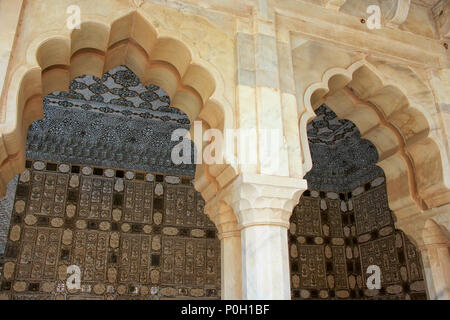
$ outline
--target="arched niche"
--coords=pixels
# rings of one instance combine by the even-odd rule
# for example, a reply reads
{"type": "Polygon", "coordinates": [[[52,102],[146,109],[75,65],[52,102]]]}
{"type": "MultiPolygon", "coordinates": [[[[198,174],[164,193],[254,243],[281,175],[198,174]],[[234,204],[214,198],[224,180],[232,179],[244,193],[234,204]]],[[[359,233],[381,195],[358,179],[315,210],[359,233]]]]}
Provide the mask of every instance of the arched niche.
{"type": "Polygon", "coordinates": [[[375,68],[364,60],[360,60],[346,69],[340,68],[329,69],[322,75],[322,81],[311,85],[307,88],[303,97],[303,103],[306,109],[300,116],[299,122],[301,134],[302,149],[305,156],[303,166],[306,173],[312,168],[309,146],[306,140],[306,126],[315,116],[314,110],[324,103],[330,106],[335,113],[341,118],[353,121],[358,127],[361,133],[361,137],[371,141],[377,149],[379,156],[378,166],[382,168],[386,175],[390,208],[396,213],[398,219],[444,204],[448,201],[449,192],[444,159],[433,131],[433,121],[422,106],[411,102],[399,84],[390,82],[384,79],[375,68]]]}
{"type": "MultiPolygon", "coordinates": [[[[30,45],[27,54],[29,63],[18,68],[12,76],[6,100],[6,120],[1,128],[2,138],[0,149],[0,195],[5,192],[6,184],[18,173],[24,171],[26,134],[31,123],[43,117],[42,106],[42,97],[54,91],[66,91],[71,81],[80,75],[91,75],[101,77],[104,72],[124,64],[139,77],[143,85],[154,84],[165,90],[170,98],[172,107],[182,110],[189,118],[191,125],[195,121],[201,121],[204,129],[214,128],[222,131],[233,126],[234,118],[228,107],[218,101],[216,90],[223,91],[223,85],[215,70],[209,72],[198,58],[194,58],[193,54],[183,41],[167,36],[160,36],[150,22],[140,13],[133,11],[111,22],[87,21],[83,22],[79,29],[74,29],[68,37],[63,34],[59,35],[52,32],[43,36],[30,45]]],[[[201,187],[203,179],[217,187],[216,179],[225,176],[227,181],[235,177],[235,169],[226,164],[212,166],[211,170],[203,164],[197,167],[197,185],[201,187]]]]}

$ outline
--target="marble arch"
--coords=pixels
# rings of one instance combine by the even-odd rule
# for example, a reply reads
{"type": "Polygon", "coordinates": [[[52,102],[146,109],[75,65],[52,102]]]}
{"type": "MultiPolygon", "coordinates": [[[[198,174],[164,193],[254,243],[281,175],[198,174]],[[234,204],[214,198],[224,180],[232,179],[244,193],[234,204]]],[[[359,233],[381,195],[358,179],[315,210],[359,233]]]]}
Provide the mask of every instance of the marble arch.
{"type": "Polygon", "coordinates": [[[353,121],[360,128],[362,138],[370,140],[376,147],[379,154],[379,165],[386,173],[390,207],[396,214],[399,221],[405,216],[444,204],[449,192],[447,171],[448,161],[441,151],[439,140],[434,131],[437,126],[432,118],[422,105],[413,102],[401,84],[388,80],[373,66],[363,59],[346,68],[332,68],[324,72],[321,82],[313,84],[306,89],[303,100],[306,111],[300,115],[299,124],[301,132],[301,144],[305,158],[303,163],[304,171],[310,171],[312,164],[308,143],[306,139],[306,125],[315,115],[314,110],[325,102],[339,117],[353,121]]]}
{"type": "MultiPolygon", "coordinates": [[[[145,84],[152,81],[169,93],[175,106],[182,109],[193,120],[202,119],[206,128],[267,128],[283,130],[283,147],[278,152],[283,160],[275,170],[252,166],[236,168],[228,165],[198,166],[195,186],[206,201],[205,211],[216,223],[219,230],[228,229],[222,240],[222,255],[233,258],[222,262],[233,266],[229,273],[223,273],[224,297],[256,299],[290,299],[287,230],[291,213],[303,191],[308,189],[304,176],[311,164],[305,128],[317,105],[325,101],[340,117],[352,120],[377,147],[382,159],[380,163],[387,175],[391,206],[402,224],[398,226],[419,238],[426,218],[437,216],[448,219],[448,158],[448,54],[441,42],[446,40],[446,28],[441,22],[449,16],[443,11],[442,17],[432,17],[432,13],[446,8],[417,5],[428,1],[413,1],[409,17],[402,25],[372,32],[355,17],[356,1],[348,1],[337,11],[343,1],[219,1],[203,0],[177,1],[85,0],[1,1],[0,15],[5,23],[0,41],[0,76],[0,164],[0,195],[9,180],[24,168],[25,131],[30,122],[42,116],[42,97],[44,93],[67,87],[71,79],[81,74],[101,75],[104,70],[123,64],[135,72],[145,84]],[[72,33],[66,27],[66,8],[74,2],[82,9],[83,28],[72,33]],[[325,8],[325,3],[338,5],[332,10],[325,8]]],[[[261,158],[265,156],[257,138],[251,150],[261,158]]]]}
{"type": "MultiPolygon", "coordinates": [[[[109,23],[85,21],[69,35],[57,35],[50,32],[33,41],[26,54],[28,64],[20,65],[12,76],[11,84],[7,93],[5,121],[1,126],[1,132],[3,136],[0,152],[0,193],[4,193],[8,182],[12,179],[14,175],[23,171],[25,160],[25,150],[27,131],[32,122],[43,117],[42,97],[54,91],[67,91],[70,81],[82,75],[90,75],[101,77],[104,72],[124,64],[136,74],[144,85],[154,84],[164,89],[170,97],[172,106],[181,110],[189,117],[190,121],[200,120],[205,128],[215,128],[222,131],[226,128],[233,127],[234,117],[226,100],[223,96],[224,87],[223,80],[215,68],[194,55],[183,42],[170,35],[160,35],[148,20],[135,10],[109,23]]],[[[207,180],[208,184],[225,171],[230,178],[234,177],[234,170],[227,165],[212,166],[211,170],[202,164],[197,170],[197,181],[207,180]]]]}

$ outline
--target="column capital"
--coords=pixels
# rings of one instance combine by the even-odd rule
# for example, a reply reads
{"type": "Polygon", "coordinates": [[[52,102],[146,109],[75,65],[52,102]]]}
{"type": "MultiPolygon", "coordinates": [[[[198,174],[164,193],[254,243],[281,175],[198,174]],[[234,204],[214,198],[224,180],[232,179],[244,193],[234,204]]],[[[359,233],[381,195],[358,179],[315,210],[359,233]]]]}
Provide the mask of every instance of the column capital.
{"type": "Polygon", "coordinates": [[[220,240],[231,237],[240,236],[240,232],[237,223],[237,219],[234,213],[232,208],[223,201],[221,201],[216,198],[206,203],[205,212],[211,220],[215,225],[218,231],[218,236],[220,240]]]}
{"type": "MultiPolygon", "coordinates": [[[[298,202],[301,195],[307,188],[306,180],[284,176],[272,176],[245,172],[238,175],[223,188],[213,187],[217,191],[206,193],[211,195],[206,202],[205,211],[218,229],[221,242],[222,256],[224,263],[222,270],[222,288],[223,298],[266,299],[290,299],[289,258],[287,236],[287,230],[293,208],[298,202]],[[242,270],[242,279],[238,274],[238,270],[242,270]]],[[[199,180],[198,185],[202,185],[199,180]]]]}
{"type": "Polygon", "coordinates": [[[233,210],[237,218],[239,229],[257,225],[276,225],[289,228],[289,221],[293,208],[297,205],[301,195],[307,188],[307,184],[306,180],[288,177],[272,176],[244,173],[237,177],[233,183],[221,192],[223,199],[233,210]]]}
{"type": "Polygon", "coordinates": [[[450,241],[449,232],[442,226],[437,223],[432,219],[431,219],[426,222],[425,227],[423,231],[423,242],[424,244],[422,249],[441,248],[450,247],[450,241]]]}
{"type": "Polygon", "coordinates": [[[450,204],[448,204],[437,208],[433,208],[401,219],[396,220],[396,227],[406,233],[415,244],[420,251],[423,251],[433,247],[442,247],[450,245],[450,235],[448,231],[450,225],[448,222],[448,212],[450,212],[450,204]]]}

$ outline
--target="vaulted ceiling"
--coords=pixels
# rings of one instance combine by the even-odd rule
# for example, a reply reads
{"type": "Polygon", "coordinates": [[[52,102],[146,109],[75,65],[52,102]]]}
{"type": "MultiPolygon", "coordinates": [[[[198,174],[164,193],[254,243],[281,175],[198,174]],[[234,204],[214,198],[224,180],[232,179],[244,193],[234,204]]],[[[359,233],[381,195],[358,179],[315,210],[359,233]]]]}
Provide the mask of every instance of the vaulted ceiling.
{"type": "Polygon", "coordinates": [[[349,191],[367,182],[376,177],[384,175],[382,169],[376,165],[378,158],[378,154],[374,145],[368,140],[361,139],[358,128],[351,121],[338,119],[337,115],[326,105],[323,105],[316,110],[317,117],[310,122],[308,126],[308,137],[313,163],[313,168],[306,176],[309,188],[317,190],[324,190],[342,192],[349,191]]]}
{"type": "Polygon", "coordinates": [[[44,119],[34,122],[29,130],[27,145],[27,157],[52,161],[60,161],[130,169],[193,176],[195,171],[195,165],[174,165],[171,160],[171,149],[177,142],[171,142],[171,133],[178,128],[189,129],[189,120],[183,112],[170,107],[170,99],[162,89],[152,85],[144,87],[134,73],[123,65],[104,74],[101,80],[92,76],[83,76],[72,81],[69,92],[56,92],[44,98],[44,119]]]}

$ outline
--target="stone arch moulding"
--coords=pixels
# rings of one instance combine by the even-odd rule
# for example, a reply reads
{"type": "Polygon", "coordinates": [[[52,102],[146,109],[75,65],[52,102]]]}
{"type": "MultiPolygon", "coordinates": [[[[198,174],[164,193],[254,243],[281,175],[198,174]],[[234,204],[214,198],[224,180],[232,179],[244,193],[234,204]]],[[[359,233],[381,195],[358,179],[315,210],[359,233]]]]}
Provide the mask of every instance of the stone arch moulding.
{"type": "MultiPolygon", "coordinates": [[[[121,65],[126,65],[139,77],[143,85],[154,84],[164,89],[170,97],[172,106],[185,112],[192,123],[196,120],[202,121],[203,129],[215,128],[221,131],[234,126],[234,116],[224,96],[224,85],[219,73],[213,66],[194,55],[182,41],[170,36],[158,36],[155,28],[136,10],[113,21],[109,25],[103,22],[85,21],[68,36],[52,33],[41,36],[30,45],[27,52],[27,64],[19,66],[12,76],[7,94],[5,122],[0,124],[0,196],[5,193],[7,183],[25,168],[25,151],[27,132],[32,122],[43,117],[42,97],[54,91],[67,91],[72,80],[81,75],[91,75],[101,78],[104,72],[121,65]]],[[[235,169],[230,165],[197,165],[196,184],[203,185],[212,185],[217,192],[219,182],[226,183],[235,177],[235,169]]]]}
{"type": "Polygon", "coordinates": [[[315,117],[315,109],[325,102],[342,119],[352,120],[358,127],[362,138],[370,140],[376,147],[379,155],[378,164],[386,174],[390,208],[395,212],[399,220],[413,214],[422,212],[427,209],[440,206],[448,202],[450,195],[448,167],[448,160],[441,154],[439,140],[435,133],[437,128],[429,114],[421,105],[413,104],[399,84],[389,82],[371,65],[364,60],[360,60],[346,69],[334,68],[327,70],[324,74],[321,82],[313,84],[306,89],[303,100],[306,111],[301,114],[299,121],[302,151],[305,156],[303,164],[305,173],[312,169],[312,161],[307,136],[307,123],[315,117]]]}
{"type": "Polygon", "coordinates": [[[450,233],[445,226],[440,224],[435,220],[435,219],[431,218],[426,220],[422,233],[422,238],[425,245],[441,245],[450,246],[450,233]]]}

